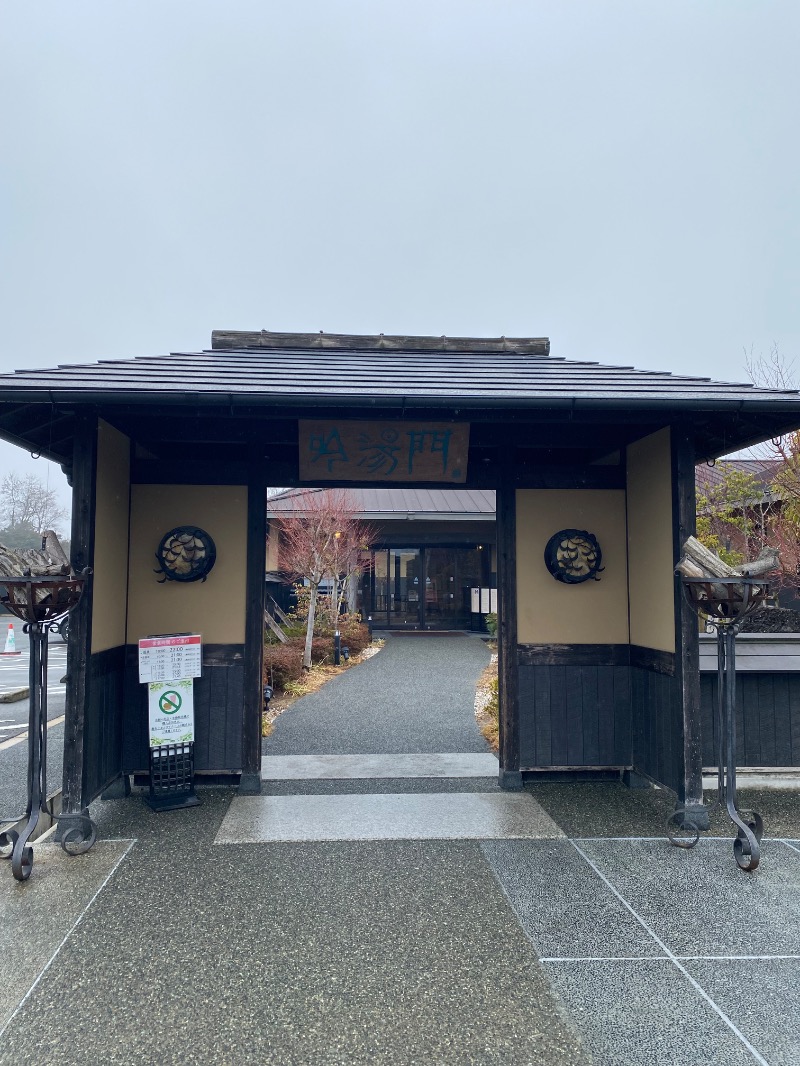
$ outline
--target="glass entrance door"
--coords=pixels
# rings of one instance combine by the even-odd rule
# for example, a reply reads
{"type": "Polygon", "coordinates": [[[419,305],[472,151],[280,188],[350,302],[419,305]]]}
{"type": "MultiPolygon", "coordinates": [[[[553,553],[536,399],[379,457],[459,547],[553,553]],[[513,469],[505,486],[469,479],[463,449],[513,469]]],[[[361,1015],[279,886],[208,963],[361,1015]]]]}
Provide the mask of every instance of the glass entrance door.
{"type": "Polygon", "coordinates": [[[374,626],[382,628],[469,629],[471,621],[470,588],[488,586],[488,553],[477,547],[455,546],[443,547],[376,549],[372,552],[372,565],[362,578],[357,604],[362,613],[371,614],[374,626]]]}
{"type": "Polygon", "coordinates": [[[425,610],[424,623],[426,628],[441,629],[464,629],[470,626],[470,606],[469,591],[471,586],[479,586],[481,582],[481,551],[474,548],[426,548],[425,553],[425,610]]]}
{"type": "Polygon", "coordinates": [[[390,549],[389,554],[389,571],[388,575],[389,593],[389,624],[395,626],[418,627],[422,618],[420,612],[423,594],[421,554],[419,549],[390,549]]]}

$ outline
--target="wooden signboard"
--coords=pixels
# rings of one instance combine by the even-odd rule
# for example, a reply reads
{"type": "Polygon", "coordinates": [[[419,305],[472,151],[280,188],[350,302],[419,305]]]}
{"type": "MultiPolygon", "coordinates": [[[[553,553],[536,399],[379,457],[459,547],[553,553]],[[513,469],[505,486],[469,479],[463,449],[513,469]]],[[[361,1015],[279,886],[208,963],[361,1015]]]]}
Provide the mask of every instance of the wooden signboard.
{"type": "Polygon", "coordinates": [[[341,481],[384,483],[409,482],[435,482],[457,484],[466,482],[469,444],[469,423],[399,422],[323,421],[299,420],[299,471],[301,480],[312,482],[341,481]]]}

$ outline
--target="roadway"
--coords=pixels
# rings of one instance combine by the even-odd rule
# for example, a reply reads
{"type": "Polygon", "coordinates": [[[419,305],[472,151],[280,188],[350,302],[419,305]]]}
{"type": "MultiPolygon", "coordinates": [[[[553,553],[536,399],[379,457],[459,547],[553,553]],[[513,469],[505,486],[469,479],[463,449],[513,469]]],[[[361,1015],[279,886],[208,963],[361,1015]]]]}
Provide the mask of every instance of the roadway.
{"type": "MultiPolygon", "coordinates": [[[[28,746],[27,739],[29,701],[27,697],[10,703],[0,702],[0,821],[21,814],[25,805],[28,746]]],[[[61,786],[63,739],[63,719],[65,704],[65,685],[63,681],[67,667],[67,646],[58,635],[52,635],[48,649],[48,774],[47,789],[49,793],[61,786]]],[[[22,630],[23,622],[0,614],[0,652],[4,648],[9,624],[13,624],[18,655],[0,655],[0,696],[18,690],[27,688],[29,684],[29,642],[22,630]]]]}

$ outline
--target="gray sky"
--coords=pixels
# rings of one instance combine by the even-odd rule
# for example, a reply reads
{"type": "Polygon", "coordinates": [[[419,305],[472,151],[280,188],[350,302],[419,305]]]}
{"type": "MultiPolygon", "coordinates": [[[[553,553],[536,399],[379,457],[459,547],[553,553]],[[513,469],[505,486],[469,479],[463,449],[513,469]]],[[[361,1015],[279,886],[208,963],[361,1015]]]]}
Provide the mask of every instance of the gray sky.
{"type": "MultiPolygon", "coordinates": [[[[790,360],[800,354],[800,206],[797,196],[800,3],[724,0],[584,0],[319,0],[216,0],[38,0],[34,3],[0,1],[0,370],[208,347],[212,328],[551,336],[553,355],[743,380],[743,348],[767,351],[775,341],[790,360]]],[[[0,444],[0,475],[25,453],[0,444]]],[[[44,461],[22,467],[43,474],[44,461]]]]}

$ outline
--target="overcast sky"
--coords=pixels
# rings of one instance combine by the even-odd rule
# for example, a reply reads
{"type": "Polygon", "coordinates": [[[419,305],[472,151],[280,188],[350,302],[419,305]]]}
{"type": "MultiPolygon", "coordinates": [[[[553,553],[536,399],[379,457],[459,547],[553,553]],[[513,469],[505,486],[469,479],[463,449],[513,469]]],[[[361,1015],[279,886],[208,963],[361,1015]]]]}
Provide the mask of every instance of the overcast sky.
{"type": "MultiPolygon", "coordinates": [[[[1,370],[209,347],[212,328],[481,335],[549,335],[554,355],[743,380],[743,349],[766,351],[775,341],[789,360],[800,354],[800,205],[798,201],[800,4],[795,0],[628,0],[401,0],[249,0],[38,0],[34,3],[0,1],[0,248],[1,370]]],[[[0,444],[0,475],[25,453],[0,444]]],[[[20,468],[41,474],[48,463],[29,461],[20,468]]]]}

